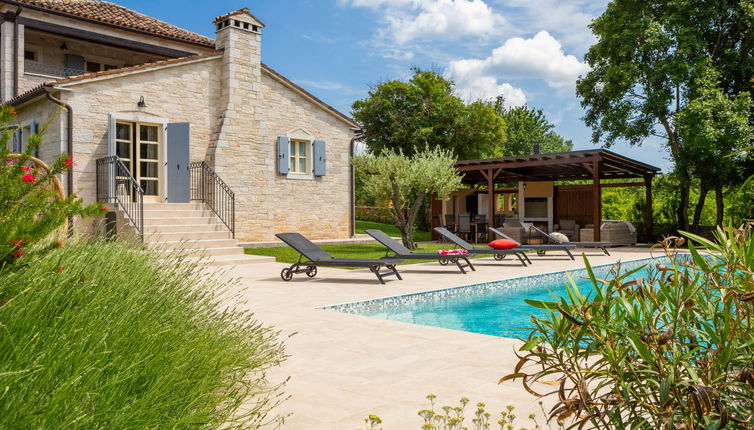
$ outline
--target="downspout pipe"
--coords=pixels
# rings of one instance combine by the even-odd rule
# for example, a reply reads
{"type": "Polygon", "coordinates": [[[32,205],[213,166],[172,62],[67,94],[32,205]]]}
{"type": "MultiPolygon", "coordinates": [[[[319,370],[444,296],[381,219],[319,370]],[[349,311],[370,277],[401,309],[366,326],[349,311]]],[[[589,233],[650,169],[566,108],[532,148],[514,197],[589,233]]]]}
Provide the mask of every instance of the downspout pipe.
{"type": "Polygon", "coordinates": [[[21,13],[23,9],[19,5],[14,18],[14,34],[13,67],[13,97],[17,97],[19,90],[19,63],[18,59],[19,43],[19,28],[18,17],[21,13]]]}
{"type": "MultiPolygon", "coordinates": [[[[66,117],[67,126],[66,135],[67,151],[68,156],[73,156],[73,110],[70,105],[52,95],[53,87],[44,87],[47,99],[54,103],[59,105],[65,109],[67,114],[66,117]]],[[[73,195],[73,169],[68,167],[67,171],[66,192],[67,196],[73,195]]],[[[68,228],[69,236],[72,235],[73,227],[73,220],[69,216],[68,223],[68,228]]]]}
{"type": "Polygon", "coordinates": [[[349,148],[349,152],[351,160],[349,172],[350,197],[349,201],[350,217],[349,224],[350,234],[351,238],[355,236],[355,218],[356,214],[355,201],[355,168],[352,160],[355,155],[355,142],[363,138],[364,134],[364,129],[354,130],[354,136],[350,141],[349,148]]]}

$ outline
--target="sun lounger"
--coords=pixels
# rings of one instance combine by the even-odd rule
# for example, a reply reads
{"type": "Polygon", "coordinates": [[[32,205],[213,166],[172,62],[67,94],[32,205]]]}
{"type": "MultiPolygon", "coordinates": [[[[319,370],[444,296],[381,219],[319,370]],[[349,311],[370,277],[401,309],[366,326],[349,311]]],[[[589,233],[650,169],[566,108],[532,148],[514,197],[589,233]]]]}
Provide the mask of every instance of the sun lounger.
{"type": "Polygon", "coordinates": [[[565,251],[572,261],[574,258],[570,250],[577,246],[571,243],[557,244],[528,245],[521,244],[516,241],[495,228],[490,227],[489,230],[490,231],[501,238],[509,240],[513,240],[514,242],[518,243],[518,247],[525,249],[537,251],[536,252],[538,256],[545,256],[547,251],[555,251],[560,250],[565,251]]]}
{"type": "Polygon", "coordinates": [[[381,284],[385,284],[383,278],[387,276],[395,275],[399,280],[402,279],[395,266],[402,260],[394,259],[360,259],[338,258],[334,257],[299,233],[280,233],[275,235],[277,237],[293,249],[300,253],[299,261],[289,267],[285,268],[281,271],[281,278],[285,281],[290,281],[294,274],[305,273],[310,278],[316,276],[318,266],[327,267],[362,267],[369,268],[371,272],[375,274],[381,284]],[[389,271],[380,273],[382,266],[385,266],[389,271]]]}
{"type": "MultiPolygon", "coordinates": [[[[609,242],[567,242],[570,244],[574,245],[578,247],[593,247],[600,248],[606,255],[610,256],[607,247],[613,245],[609,242]]],[[[541,235],[551,243],[560,243],[549,234],[538,228],[533,226],[530,228],[541,235]]]]}
{"type": "Polygon", "coordinates": [[[473,272],[475,269],[467,256],[454,255],[450,256],[442,255],[435,253],[424,253],[414,252],[392,238],[382,231],[377,229],[368,229],[364,231],[387,248],[387,249],[395,255],[386,255],[386,258],[393,258],[405,260],[411,259],[418,260],[438,260],[443,265],[447,265],[449,262],[455,264],[463,274],[466,274],[465,267],[469,267],[473,272]]]}
{"type": "Polygon", "coordinates": [[[509,255],[514,255],[519,259],[523,266],[527,266],[527,262],[532,263],[525,254],[527,250],[522,248],[502,249],[496,249],[489,247],[475,247],[469,243],[442,227],[437,227],[433,229],[439,234],[447,239],[459,247],[467,250],[471,253],[478,254],[489,254],[494,256],[496,260],[500,260],[509,255]]]}

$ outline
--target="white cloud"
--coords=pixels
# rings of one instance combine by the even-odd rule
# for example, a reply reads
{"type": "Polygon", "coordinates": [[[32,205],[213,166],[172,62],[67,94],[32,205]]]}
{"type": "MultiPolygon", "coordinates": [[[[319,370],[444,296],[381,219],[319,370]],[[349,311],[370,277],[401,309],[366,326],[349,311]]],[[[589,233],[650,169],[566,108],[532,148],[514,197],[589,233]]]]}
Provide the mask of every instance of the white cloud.
{"type": "Polygon", "coordinates": [[[557,36],[559,40],[580,54],[585,52],[597,40],[588,27],[592,20],[604,12],[609,0],[540,0],[536,1],[526,0],[492,0],[496,3],[505,8],[506,17],[521,31],[529,33],[544,29],[557,36]]]}
{"type": "Polygon", "coordinates": [[[489,57],[482,59],[464,59],[450,62],[446,74],[454,80],[461,95],[474,96],[493,97],[500,94],[510,98],[509,103],[514,104],[526,99],[523,92],[506,83],[498,84],[500,80],[517,80],[537,79],[544,80],[550,88],[570,90],[574,88],[577,78],[588,71],[589,67],[574,56],[565,54],[559,41],[554,38],[546,31],[541,31],[530,39],[516,38],[509,39],[501,46],[494,49],[489,57]]]}
{"type": "Polygon", "coordinates": [[[380,36],[400,44],[404,44],[414,40],[443,40],[454,39],[464,36],[476,36],[487,37],[499,33],[507,24],[503,16],[497,13],[483,0],[339,0],[340,4],[374,9],[383,13],[383,19],[387,27],[380,32],[380,36]]]}

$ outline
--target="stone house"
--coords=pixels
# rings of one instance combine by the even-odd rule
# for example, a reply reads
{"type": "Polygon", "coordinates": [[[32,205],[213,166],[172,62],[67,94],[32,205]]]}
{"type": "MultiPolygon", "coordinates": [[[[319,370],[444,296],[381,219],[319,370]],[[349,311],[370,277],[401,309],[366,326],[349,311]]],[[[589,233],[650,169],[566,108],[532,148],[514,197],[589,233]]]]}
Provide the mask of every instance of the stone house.
{"type": "MultiPolygon", "coordinates": [[[[210,213],[225,224],[231,237],[244,241],[272,240],[275,232],[298,231],[315,238],[344,238],[353,235],[353,182],[350,157],[359,125],[261,62],[261,47],[264,24],[245,8],[214,19],[216,38],[210,39],[109,2],[90,0],[0,0],[0,98],[19,112],[13,146],[22,150],[27,136],[45,126],[44,144],[39,150],[39,159],[50,161],[62,152],[72,153],[76,164],[65,180],[68,190],[89,202],[105,199],[111,209],[147,235],[150,225],[167,227],[183,218],[201,218],[210,213]],[[151,220],[150,213],[163,221],[151,220]]],[[[154,230],[177,241],[181,227],[154,230]]],[[[186,224],[185,230],[198,230],[197,224],[186,224]]]]}

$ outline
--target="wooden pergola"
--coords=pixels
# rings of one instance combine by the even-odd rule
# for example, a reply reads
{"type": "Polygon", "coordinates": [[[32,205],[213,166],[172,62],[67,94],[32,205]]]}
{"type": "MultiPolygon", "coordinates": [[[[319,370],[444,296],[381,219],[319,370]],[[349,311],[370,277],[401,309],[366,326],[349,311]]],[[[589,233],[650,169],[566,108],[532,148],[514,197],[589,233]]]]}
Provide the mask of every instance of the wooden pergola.
{"type": "Polygon", "coordinates": [[[601,188],[609,187],[644,186],[646,191],[645,224],[646,231],[651,232],[653,220],[652,211],[652,179],[661,169],[626,157],[605,149],[596,149],[556,153],[542,154],[473,160],[464,160],[457,162],[456,167],[463,176],[463,183],[471,185],[487,185],[490,220],[495,212],[495,184],[503,184],[516,182],[545,181],[591,180],[594,240],[600,242],[601,209],[601,188]],[[641,178],[643,182],[633,181],[615,182],[614,180],[628,180],[641,178]],[[604,180],[613,180],[609,183],[603,183],[604,180]]]}

